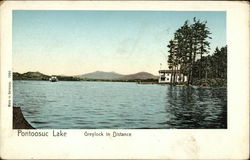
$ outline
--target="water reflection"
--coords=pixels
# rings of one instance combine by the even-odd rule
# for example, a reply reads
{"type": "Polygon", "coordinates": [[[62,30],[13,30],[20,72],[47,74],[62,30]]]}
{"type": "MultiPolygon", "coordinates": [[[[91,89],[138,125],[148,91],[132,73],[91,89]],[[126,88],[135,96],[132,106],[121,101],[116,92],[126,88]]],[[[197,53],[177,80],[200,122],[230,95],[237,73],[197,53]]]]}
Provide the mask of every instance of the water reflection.
{"type": "Polygon", "coordinates": [[[164,123],[171,128],[183,128],[181,129],[196,128],[227,128],[227,101],[225,97],[226,93],[226,89],[223,89],[224,94],[221,89],[213,88],[200,88],[196,87],[176,86],[169,86],[166,90],[166,102],[165,108],[167,115],[167,121],[164,123]]]}
{"type": "Polygon", "coordinates": [[[222,88],[187,87],[183,86],[157,85],[139,85],[135,83],[89,82],[63,82],[53,83],[42,81],[14,81],[14,106],[20,106],[27,121],[36,128],[41,129],[109,129],[158,129],[181,128],[227,128],[227,90],[222,88]]]}

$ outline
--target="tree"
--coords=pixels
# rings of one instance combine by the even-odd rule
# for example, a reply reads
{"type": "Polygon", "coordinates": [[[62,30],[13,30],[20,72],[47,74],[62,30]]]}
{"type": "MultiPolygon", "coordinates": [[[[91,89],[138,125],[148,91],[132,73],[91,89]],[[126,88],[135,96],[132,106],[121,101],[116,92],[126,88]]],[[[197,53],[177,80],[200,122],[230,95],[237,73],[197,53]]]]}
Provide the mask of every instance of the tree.
{"type": "Polygon", "coordinates": [[[211,78],[215,79],[214,78],[226,79],[227,77],[227,46],[221,48],[220,49],[217,47],[212,55],[205,56],[195,62],[194,67],[194,77],[198,79],[204,78],[206,79],[211,78]],[[199,67],[202,66],[202,68],[199,67]]]}
{"type": "MultiPolygon", "coordinates": [[[[199,20],[197,21],[195,17],[193,20],[193,24],[190,24],[189,21],[185,21],[183,25],[179,29],[178,28],[174,34],[174,39],[170,41],[168,46],[172,64],[169,63],[169,64],[175,72],[174,73],[178,70],[180,70],[179,74],[183,74],[188,76],[188,84],[192,84],[193,78],[194,69],[195,69],[194,65],[197,59],[197,55],[200,55],[201,60],[203,55],[208,53],[210,43],[206,40],[210,38],[209,35],[210,33],[206,25],[207,22],[202,22],[199,20]]],[[[202,68],[202,66],[197,67],[199,71],[199,75],[201,74],[199,68],[202,68]]],[[[174,75],[174,81],[175,79],[175,74],[174,75]]]]}
{"type": "Polygon", "coordinates": [[[170,53],[168,57],[168,65],[170,70],[171,68],[171,81],[170,79],[171,84],[175,82],[175,75],[173,78],[174,69],[175,69],[177,64],[176,55],[175,49],[176,47],[173,40],[171,40],[170,39],[169,44],[167,47],[169,48],[169,50],[168,52],[170,53]]]}

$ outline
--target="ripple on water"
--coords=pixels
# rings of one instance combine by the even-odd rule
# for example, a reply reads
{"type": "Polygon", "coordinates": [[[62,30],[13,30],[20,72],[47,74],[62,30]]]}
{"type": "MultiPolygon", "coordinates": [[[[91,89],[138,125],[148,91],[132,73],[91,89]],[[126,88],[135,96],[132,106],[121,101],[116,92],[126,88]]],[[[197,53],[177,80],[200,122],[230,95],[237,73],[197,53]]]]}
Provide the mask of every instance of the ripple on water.
{"type": "Polygon", "coordinates": [[[59,128],[89,129],[108,128],[118,128],[122,129],[133,128],[221,128],[227,128],[227,89],[223,88],[214,89],[210,88],[194,87],[159,85],[139,85],[134,83],[90,82],[67,82],[51,83],[44,81],[14,81],[14,105],[21,105],[22,110],[26,119],[38,128],[58,129],[59,128]]]}

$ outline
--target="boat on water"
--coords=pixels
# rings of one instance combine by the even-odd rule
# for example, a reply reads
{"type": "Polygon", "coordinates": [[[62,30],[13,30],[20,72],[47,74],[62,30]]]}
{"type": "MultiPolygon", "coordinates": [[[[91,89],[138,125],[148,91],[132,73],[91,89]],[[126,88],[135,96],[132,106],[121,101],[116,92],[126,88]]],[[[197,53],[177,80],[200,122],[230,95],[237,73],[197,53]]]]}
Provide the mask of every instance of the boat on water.
{"type": "Polygon", "coordinates": [[[49,78],[49,81],[52,82],[57,82],[58,80],[59,79],[55,76],[53,76],[49,78]]]}

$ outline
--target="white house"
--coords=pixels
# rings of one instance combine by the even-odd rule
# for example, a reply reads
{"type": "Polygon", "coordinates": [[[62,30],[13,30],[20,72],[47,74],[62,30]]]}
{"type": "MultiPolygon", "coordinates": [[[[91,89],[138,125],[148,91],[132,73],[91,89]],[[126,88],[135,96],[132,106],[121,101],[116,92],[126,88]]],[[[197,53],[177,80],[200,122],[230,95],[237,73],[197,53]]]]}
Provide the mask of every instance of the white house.
{"type": "MultiPolygon", "coordinates": [[[[172,70],[159,70],[159,83],[169,83],[171,82],[171,78],[172,70]]],[[[181,75],[179,70],[175,71],[173,71],[173,73],[172,80],[174,77],[174,73],[177,73],[175,74],[176,76],[176,82],[178,83],[182,82],[186,82],[187,80],[187,76],[184,76],[182,73],[181,75]]]]}

